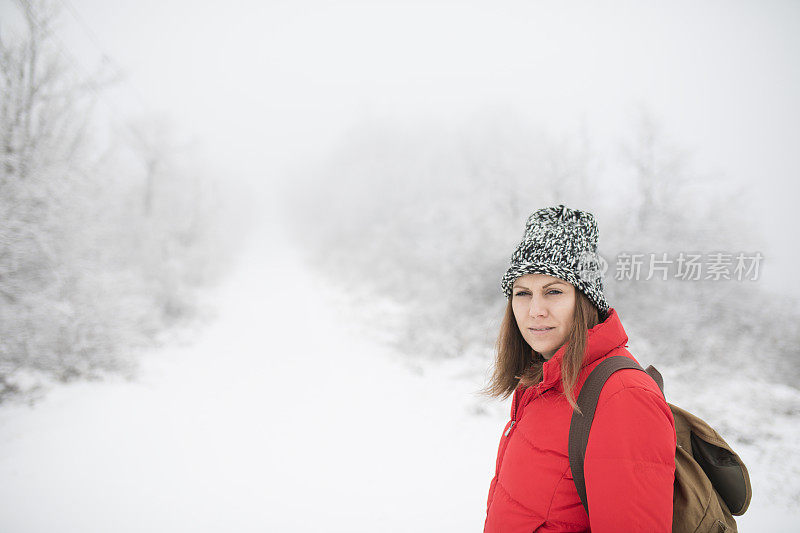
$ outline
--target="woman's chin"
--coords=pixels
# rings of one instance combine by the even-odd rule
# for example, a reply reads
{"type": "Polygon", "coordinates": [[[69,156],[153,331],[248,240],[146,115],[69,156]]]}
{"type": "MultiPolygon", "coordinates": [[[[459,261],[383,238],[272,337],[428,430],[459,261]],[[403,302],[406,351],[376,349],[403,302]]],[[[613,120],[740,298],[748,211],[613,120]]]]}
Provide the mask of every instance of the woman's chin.
{"type": "Polygon", "coordinates": [[[535,351],[540,354],[548,354],[555,350],[549,345],[544,345],[537,343],[532,343],[534,344],[529,343],[534,351],[535,351]]]}

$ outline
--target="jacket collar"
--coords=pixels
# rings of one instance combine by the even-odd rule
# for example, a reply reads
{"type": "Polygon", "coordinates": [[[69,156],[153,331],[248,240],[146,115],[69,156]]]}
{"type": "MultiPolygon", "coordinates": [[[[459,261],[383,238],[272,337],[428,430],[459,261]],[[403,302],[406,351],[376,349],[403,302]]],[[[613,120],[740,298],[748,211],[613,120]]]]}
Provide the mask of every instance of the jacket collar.
{"type": "MultiPolygon", "coordinates": [[[[615,309],[609,308],[607,319],[587,331],[587,348],[582,364],[582,368],[601,358],[617,347],[627,345],[628,338],[615,309]]],[[[543,364],[543,377],[539,389],[543,391],[557,385],[560,389],[561,363],[567,347],[565,342],[552,357],[543,364]]]]}

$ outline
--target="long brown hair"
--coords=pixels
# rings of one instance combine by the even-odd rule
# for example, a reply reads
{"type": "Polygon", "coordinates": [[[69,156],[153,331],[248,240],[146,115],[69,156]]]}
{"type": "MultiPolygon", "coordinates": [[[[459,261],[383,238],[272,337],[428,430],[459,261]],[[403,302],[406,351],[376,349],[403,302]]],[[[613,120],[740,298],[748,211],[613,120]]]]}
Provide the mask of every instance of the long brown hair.
{"type": "MultiPolygon", "coordinates": [[[[484,395],[505,399],[512,394],[520,383],[527,387],[540,383],[542,379],[544,357],[531,348],[524,339],[517,324],[512,307],[513,293],[509,298],[496,344],[496,358],[493,373],[487,386],[480,391],[484,395]]],[[[567,347],[561,362],[561,378],[566,399],[574,409],[579,412],[573,392],[581,367],[587,344],[587,332],[605,318],[597,308],[580,290],[575,290],[576,300],[572,326],[565,342],[567,347]]]]}

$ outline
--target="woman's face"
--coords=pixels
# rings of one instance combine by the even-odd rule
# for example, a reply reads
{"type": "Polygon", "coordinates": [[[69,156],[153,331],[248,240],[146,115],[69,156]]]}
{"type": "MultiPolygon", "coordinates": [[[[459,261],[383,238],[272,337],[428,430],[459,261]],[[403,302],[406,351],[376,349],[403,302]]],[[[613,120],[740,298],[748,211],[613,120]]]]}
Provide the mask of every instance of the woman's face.
{"type": "Polygon", "coordinates": [[[512,306],[516,321],[523,337],[532,348],[548,360],[565,343],[572,324],[576,301],[576,294],[574,286],[564,280],[543,274],[527,274],[515,279],[512,291],[512,306]],[[535,331],[544,327],[544,331],[535,331]]]}

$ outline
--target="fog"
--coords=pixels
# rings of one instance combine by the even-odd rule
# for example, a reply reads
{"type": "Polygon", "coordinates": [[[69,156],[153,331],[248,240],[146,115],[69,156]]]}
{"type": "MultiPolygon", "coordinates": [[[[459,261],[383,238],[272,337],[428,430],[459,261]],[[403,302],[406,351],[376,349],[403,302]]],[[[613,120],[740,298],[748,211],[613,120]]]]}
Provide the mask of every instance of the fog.
{"type": "Polygon", "coordinates": [[[561,203],[596,214],[602,256],[610,262],[622,253],[762,254],[755,279],[627,280],[611,267],[604,292],[628,331],[631,351],[645,367],[652,362],[664,374],[667,400],[700,415],[721,433],[749,467],[754,499],[741,527],[790,532],[797,522],[800,466],[794,455],[800,409],[798,248],[795,216],[800,190],[800,6],[795,2],[591,2],[241,1],[223,4],[184,1],[0,0],[1,97],[0,151],[0,476],[6,479],[0,501],[0,530],[37,531],[263,531],[375,531],[480,531],[500,433],[508,417],[509,403],[476,395],[487,379],[505,301],[498,285],[530,212],[561,203]]]}
{"type": "Polygon", "coordinates": [[[572,135],[584,123],[591,141],[612,158],[619,140],[629,132],[632,119],[643,105],[652,111],[670,136],[693,154],[698,171],[718,176],[720,191],[734,184],[748,186],[748,201],[764,231],[764,283],[798,292],[800,285],[792,274],[798,255],[791,215],[799,192],[797,146],[800,139],[798,40],[799,7],[794,2],[672,2],[662,5],[633,2],[552,4],[540,2],[237,2],[224,7],[177,1],[125,4],[73,1],[74,8],[63,24],[63,40],[85,66],[106,53],[128,77],[112,105],[127,105],[170,117],[185,135],[201,140],[230,179],[243,179],[268,196],[297,160],[327,151],[353,123],[377,117],[461,117],[475,111],[503,107],[542,126],[554,135],[572,135]]]}

